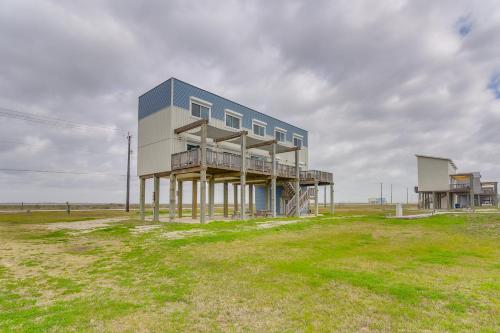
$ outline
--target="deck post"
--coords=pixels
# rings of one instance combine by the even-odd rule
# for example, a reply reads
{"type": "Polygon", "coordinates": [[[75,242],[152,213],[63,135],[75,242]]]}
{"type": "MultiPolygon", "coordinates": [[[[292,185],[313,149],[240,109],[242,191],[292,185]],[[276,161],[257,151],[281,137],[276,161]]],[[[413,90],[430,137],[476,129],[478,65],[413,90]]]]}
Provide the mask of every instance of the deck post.
{"type": "Polygon", "coordinates": [[[265,190],[265,210],[270,210],[270,190],[269,181],[266,181],[265,186],[264,184],[265,190]]]}
{"type": "Polygon", "coordinates": [[[206,223],[206,187],[207,165],[206,151],[207,141],[207,124],[203,123],[201,126],[201,141],[200,145],[201,159],[200,184],[200,223],[206,223]]]}
{"type": "Polygon", "coordinates": [[[238,186],[237,184],[233,184],[233,207],[234,205],[233,212],[234,210],[233,215],[235,215],[238,210],[238,186]]]}
{"type": "MultiPolygon", "coordinates": [[[[276,213],[276,161],[276,143],[272,143],[272,150],[271,157],[272,161],[271,180],[271,207],[272,217],[275,218],[277,214],[276,213]]],[[[268,190],[267,186],[266,189],[268,190]]]]}
{"type": "Polygon", "coordinates": [[[160,189],[160,177],[156,176],[154,176],[154,202],[153,215],[153,219],[154,223],[159,221],[159,217],[160,189]]]}
{"type": "Polygon", "coordinates": [[[474,178],[472,174],[470,177],[470,205],[473,211],[475,210],[475,202],[474,185],[473,180],[474,178]]]}
{"type": "Polygon", "coordinates": [[[210,219],[213,219],[214,217],[214,206],[215,184],[215,180],[214,175],[211,175],[210,179],[209,180],[209,201],[208,214],[210,219]]]}
{"type": "Polygon", "coordinates": [[[192,219],[196,219],[197,218],[197,214],[198,204],[197,206],[198,200],[198,196],[197,192],[198,189],[197,180],[192,180],[192,203],[191,207],[192,213],[192,219]]]}
{"type": "Polygon", "coordinates": [[[240,177],[241,191],[240,196],[241,194],[240,213],[240,219],[245,221],[246,217],[245,207],[246,205],[246,134],[242,134],[241,137],[241,166],[240,177]]]}
{"type": "Polygon", "coordinates": [[[333,215],[335,211],[334,200],[334,185],[332,182],[330,185],[330,213],[333,215]]]}
{"type": "Polygon", "coordinates": [[[254,215],[254,193],[253,195],[254,186],[253,184],[249,184],[248,186],[249,192],[249,215],[252,216],[254,215]]]}
{"type": "Polygon", "coordinates": [[[295,150],[295,196],[296,216],[300,216],[301,212],[300,211],[300,178],[299,159],[299,149],[295,150]]]}
{"type": "Polygon", "coordinates": [[[316,181],[314,185],[315,191],[315,216],[318,216],[319,210],[319,206],[318,197],[319,197],[318,190],[319,192],[318,185],[318,181],[316,181]]]}
{"type": "Polygon", "coordinates": [[[170,182],[169,187],[170,185],[169,205],[169,222],[173,222],[175,217],[176,191],[176,178],[175,174],[171,173],[170,176],[170,182]]]}
{"type": "Polygon", "coordinates": [[[326,208],[327,204],[327,187],[325,184],[324,189],[324,203],[323,201],[324,205],[324,208],[326,208]]]}
{"type": "Polygon", "coordinates": [[[181,218],[182,218],[183,212],[183,181],[179,180],[178,181],[177,187],[178,185],[177,193],[178,197],[177,202],[178,200],[177,207],[178,205],[177,209],[178,217],[181,218]]]}
{"type": "Polygon", "coordinates": [[[223,213],[224,217],[228,217],[229,216],[228,211],[228,182],[226,181],[224,181],[223,186],[223,213]]]}
{"type": "Polygon", "coordinates": [[[145,215],[145,183],[146,179],[144,178],[140,178],[140,208],[139,206],[140,213],[140,217],[141,221],[144,221],[145,215]]]}

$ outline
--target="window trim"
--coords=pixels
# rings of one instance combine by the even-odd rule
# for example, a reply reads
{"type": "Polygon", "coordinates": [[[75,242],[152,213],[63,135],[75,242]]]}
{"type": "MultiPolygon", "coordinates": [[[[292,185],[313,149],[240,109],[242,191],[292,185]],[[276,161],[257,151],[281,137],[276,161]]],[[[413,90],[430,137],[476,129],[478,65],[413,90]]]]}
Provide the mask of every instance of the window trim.
{"type": "Polygon", "coordinates": [[[286,138],[287,130],[284,129],[279,127],[275,127],[274,130],[274,138],[276,139],[276,132],[279,132],[284,134],[284,141],[278,141],[278,140],[276,141],[281,142],[283,143],[287,142],[286,138]]]}
{"type": "Polygon", "coordinates": [[[192,107],[193,103],[203,106],[207,108],[208,108],[208,120],[210,123],[211,119],[212,103],[209,102],[195,97],[191,96],[189,102],[189,109],[190,115],[192,118],[199,119],[204,119],[204,118],[193,115],[193,111],[192,107]]]}
{"type": "Polygon", "coordinates": [[[252,122],[252,134],[260,137],[264,137],[266,136],[267,128],[267,123],[264,122],[256,119],[253,119],[252,122]],[[262,135],[256,134],[254,131],[254,125],[256,125],[264,128],[264,134],[262,135]]]}
{"type": "Polygon", "coordinates": [[[241,130],[243,126],[243,115],[240,113],[227,109],[225,109],[224,112],[224,126],[227,128],[234,130],[241,130]],[[240,125],[239,128],[235,128],[227,125],[227,115],[237,118],[240,120],[239,125],[240,125]]]}
{"type": "Polygon", "coordinates": [[[295,143],[294,141],[295,139],[299,139],[301,141],[301,145],[300,147],[301,149],[304,145],[304,137],[302,135],[296,134],[294,132],[293,136],[293,140],[292,143],[295,147],[295,143]]]}

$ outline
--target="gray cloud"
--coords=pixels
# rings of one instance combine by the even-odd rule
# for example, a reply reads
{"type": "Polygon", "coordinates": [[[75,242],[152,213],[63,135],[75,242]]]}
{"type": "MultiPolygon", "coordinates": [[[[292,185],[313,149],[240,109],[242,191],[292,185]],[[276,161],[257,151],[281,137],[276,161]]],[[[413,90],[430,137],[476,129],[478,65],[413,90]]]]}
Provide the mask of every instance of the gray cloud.
{"type": "MultiPolygon", "coordinates": [[[[462,170],[482,170],[484,178],[500,178],[499,136],[500,101],[488,86],[493,75],[500,72],[500,11],[495,0],[478,2],[459,1],[423,2],[411,1],[271,1],[168,1],[97,1],[76,2],[46,1],[3,1],[0,10],[0,106],[88,123],[136,130],[137,96],[165,79],[174,76],[296,124],[310,131],[310,163],[312,167],[335,171],[337,183],[337,199],[341,201],[364,201],[367,197],[378,195],[379,182],[394,183],[395,200],[405,200],[407,187],[412,187],[416,182],[415,153],[449,156],[454,159],[462,170]],[[469,29],[466,34],[459,32],[464,23],[469,29]]],[[[125,140],[124,135],[107,131],[88,131],[44,126],[0,117],[0,140],[25,143],[0,143],[0,166],[36,169],[85,170],[121,174],[125,172],[125,140]]],[[[0,201],[122,201],[124,194],[123,176],[83,176],[1,173],[0,178],[0,201]]],[[[134,186],[133,199],[138,199],[134,186]]]]}

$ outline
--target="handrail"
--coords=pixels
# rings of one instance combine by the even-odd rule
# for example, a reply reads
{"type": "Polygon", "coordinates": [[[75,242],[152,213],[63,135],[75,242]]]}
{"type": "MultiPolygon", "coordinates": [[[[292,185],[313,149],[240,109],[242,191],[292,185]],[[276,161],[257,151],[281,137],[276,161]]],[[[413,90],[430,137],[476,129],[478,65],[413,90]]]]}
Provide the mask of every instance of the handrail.
{"type": "Polygon", "coordinates": [[[300,179],[303,181],[312,181],[329,182],[333,182],[333,174],[329,172],[320,171],[316,170],[306,170],[304,171],[300,171],[300,179]]]}
{"type": "Polygon", "coordinates": [[[309,202],[309,190],[304,191],[300,189],[299,193],[297,193],[290,199],[286,205],[285,210],[286,215],[289,216],[293,213],[297,211],[298,211],[300,216],[301,209],[302,210],[305,206],[305,204],[309,202]],[[295,204],[296,196],[299,195],[299,207],[297,208],[295,204]]]}
{"type": "Polygon", "coordinates": [[[450,184],[450,189],[468,189],[470,188],[470,184],[458,183],[454,183],[456,184],[450,184]]]}
{"type": "MultiPolygon", "coordinates": [[[[234,170],[241,170],[241,155],[227,152],[223,152],[210,149],[207,149],[206,154],[207,162],[207,166],[218,167],[234,170]]],[[[177,153],[171,155],[171,169],[175,170],[192,167],[200,166],[201,148],[194,149],[177,153]]],[[[299,175],[301,181],[333,182],[333,175],[332,173],[315,170],[309,170],[305,171],[300,171],[299,175]]],[[[259,172],[266,174],[272,174],[272,162],[251,158],[247,158],[247,170],[259,172]]],[[[276,162],[276,175],[285,178],[296,178],[296,170],[295,166],[281,164],[276,162]]]]}

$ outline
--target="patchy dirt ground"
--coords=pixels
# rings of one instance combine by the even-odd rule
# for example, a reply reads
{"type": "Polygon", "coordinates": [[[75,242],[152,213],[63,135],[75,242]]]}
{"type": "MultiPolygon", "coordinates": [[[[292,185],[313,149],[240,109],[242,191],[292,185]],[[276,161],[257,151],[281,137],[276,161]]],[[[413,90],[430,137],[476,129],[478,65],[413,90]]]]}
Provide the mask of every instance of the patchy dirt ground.
{"type": "Polygon", "coordinates": [[[63,230],[71,230],[75,232],[84,233],[92,232],[92,231],[109,227],[111,224],[124,221],[130,218],[126,217],[117,217],[115,218],[110,218],[91,220],[78,221],[68,222],[63,222],[40,224],[33,224],[32,227],[41,229],[45,228],[52,231],[63,230]]]}

